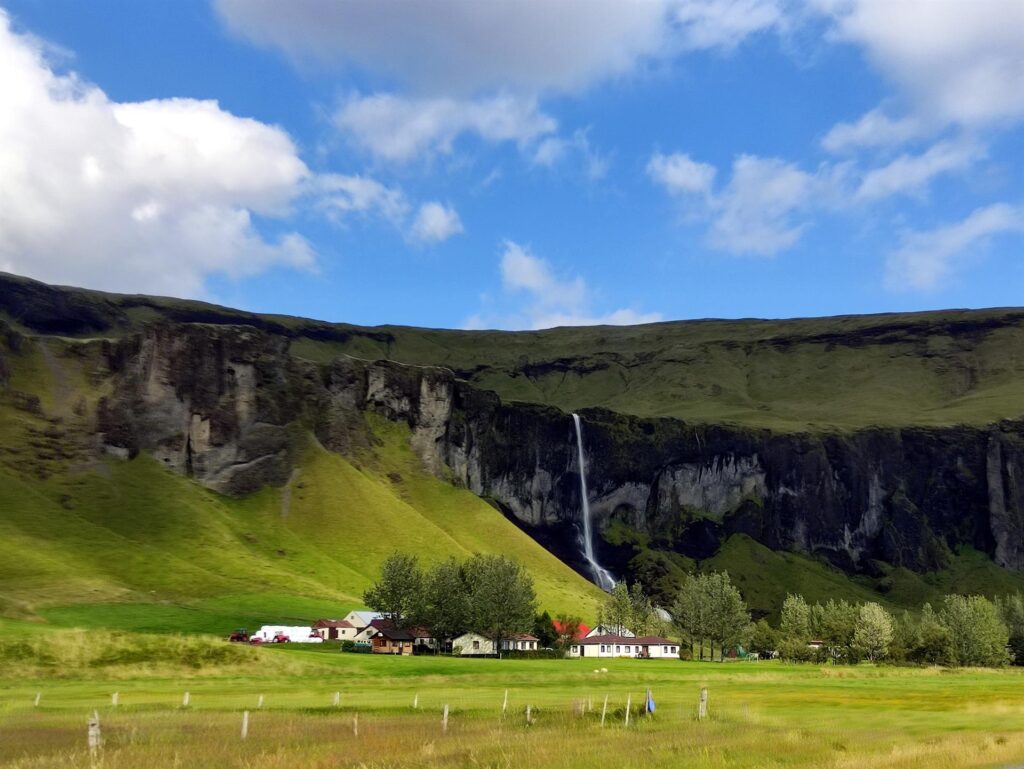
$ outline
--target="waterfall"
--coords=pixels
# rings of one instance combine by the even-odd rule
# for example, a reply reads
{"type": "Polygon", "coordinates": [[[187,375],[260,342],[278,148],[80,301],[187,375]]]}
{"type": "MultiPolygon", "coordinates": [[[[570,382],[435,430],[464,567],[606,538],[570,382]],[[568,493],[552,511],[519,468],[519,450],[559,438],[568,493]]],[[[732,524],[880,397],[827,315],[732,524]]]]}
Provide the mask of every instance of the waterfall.
{"type": "Polygon", "coordinates": [[[597,562],[594,554],[590,512],[586,476],[585,457],[582,438],[581,421],[578,414],[572,413],[574,423],[578,453],[578,460],[583,529],[583,554],[592,571],[594,582],[604,590],[609,590],[614,587],[616,583],[612,575],[597,562]]]}

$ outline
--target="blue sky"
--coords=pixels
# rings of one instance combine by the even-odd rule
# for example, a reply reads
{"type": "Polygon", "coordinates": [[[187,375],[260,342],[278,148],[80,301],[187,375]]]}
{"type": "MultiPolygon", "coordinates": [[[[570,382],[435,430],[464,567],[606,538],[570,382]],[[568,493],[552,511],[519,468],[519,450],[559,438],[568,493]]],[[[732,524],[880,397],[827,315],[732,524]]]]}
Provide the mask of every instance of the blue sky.
{"type": "Polygon", "coordinates": [[[0,0],[0,268],[48,281],[120,291],[190,296],[254,310],[369,324],[518,328],[707,317],[776,317],[1024,304],[1024,5],[1018,0],[502,0],[393,1],[261,0],[0,0]]]}

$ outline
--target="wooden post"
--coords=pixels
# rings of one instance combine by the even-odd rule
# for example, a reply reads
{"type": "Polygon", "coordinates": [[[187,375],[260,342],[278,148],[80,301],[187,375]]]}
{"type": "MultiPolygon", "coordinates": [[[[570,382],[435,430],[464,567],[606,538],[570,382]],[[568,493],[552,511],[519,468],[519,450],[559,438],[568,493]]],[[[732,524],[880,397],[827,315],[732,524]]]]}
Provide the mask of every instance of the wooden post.
{"type": "Polygon", "coordinates": [[[37,692],[34,702],[34,707],[38,708],[40,706],[41,698],[41,692],[37,692]]]}
{"type": "Polygon", "coordinates": [[[446,733],[448,728],[449,708],[449,704],[445,704],[443,708],[442,729],[443,733],[446,733]]]}
{"type": "Polygon", "coordinates": [[[418,709],[418,693],[414,695],[413,706],[412,704],[413,709],[418,709]]]}
{"type": "Polygon", "coordinates": [[[702,687],[700,693],[698,713],[698,720],[703,720],[707,715],[708,690],[707,687],[702,687]]]}
{"type": "Polygon", "coordinates": [[[630,718],[631,702],[631,695],[628,695],[627,700],[624,725],[628,728],[630,718]]]}
{"type": "Polygon", "coordinates": [[[502,707],[502,713],[503,717],[506,715],[508,703],[508,689],[504,689],[504,697],[502,707]]]}
{"type": "Polygon", "coordinates": [[[526,725],[528,726],[532,724],[531,710],[532,710],[531,706],[529,703],[526,708],[526,725]]]}
{"type": "Polygon", "coordinates": [[[119,692],[114,692],[111,696],[111,703],[113,707],[117,707],[119,703],[119,692]]]}
{"type": "Polygon", "coordinates": [[[102,745],[102,741],[98,711],[94,711],[93,715],[88,719],[88,746],[91,755],[95,756],[102,745]]]}
{"type": "Polygon", "coordinates": [[[333,696],[332,704],[335,708],[340,707],[340,692],[336,691],[333,696]]]}
{"type": "Polygon", "coordinates": [[[601,716],[601,726],[604,726],[607,711],[608,701],[608,696],[606,693],[604,700],[601,716]]]}
{"type": "Polygon", "coordinates": [[[358,713],[355,713],[353,717],[353,733],[356,738],[359,734],[359,728],[358,713]]]}
{"type": "Polygon", "coordinates": [[[264,695],[260,694],[258,698],[257,705],[257,709],[262,709],[264,702],[264,695]]]}
{"type": "Polygon", "coordinates": [[[241,739],[243,740],[247,739],[249,728],[249,711],[243,711],[243,716],[241,728],[241,739]]]}
{"type": "Polygon", "coordinates": [[[183,696],[182,703],[182,707],[185,708],[189,707],[190,701],[190,692],[186,691],[183,696]]]}

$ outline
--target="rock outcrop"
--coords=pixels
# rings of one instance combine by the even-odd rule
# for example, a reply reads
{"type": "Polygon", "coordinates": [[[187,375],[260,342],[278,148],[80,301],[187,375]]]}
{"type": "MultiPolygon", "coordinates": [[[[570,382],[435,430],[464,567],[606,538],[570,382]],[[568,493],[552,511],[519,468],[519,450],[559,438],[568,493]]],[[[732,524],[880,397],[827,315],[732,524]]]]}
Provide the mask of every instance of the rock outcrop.
{"type": "MultiPolygon", "coordinates": [[[[322,365],[291,356],[286,338],[246,326],[165,323],[108,347],[113,393],[101,403],[97,423],[107,450],[126,456],[146,449],[171,468],[225,494],[245,494],[265,483],[284,484],[296,463],[297,449],[311,432],[329,449],[348,454],[373,445],[364,415],[368,411],[409,425],[412,445],[429,471],[489,499],[555,551],[568,558],[574,551],[581,505],[571,416],[553,407],[506,402],[457,378],[447,369],[340,358],[322,365]]],[[[591,408],[581,412],[590,473],[591,509],[599,531],[615,520],[649,535],[653,546],[701,559],[712,554],[727,535],[744,533],[772,548],[817,555],[848,571],[871,571],[878,560],[922,571],[942,567],[951,549],[966,544],[988,553],[1001,567],[1024,570],[1024,422],[1008,421],[987,427],[871,429],[829,434],[780,434],[765,430],[690,424],[674,419],[644,419],[591,408]]],[[[609,545],[605,554],[621,570],[628,567],[609,545]]]]}

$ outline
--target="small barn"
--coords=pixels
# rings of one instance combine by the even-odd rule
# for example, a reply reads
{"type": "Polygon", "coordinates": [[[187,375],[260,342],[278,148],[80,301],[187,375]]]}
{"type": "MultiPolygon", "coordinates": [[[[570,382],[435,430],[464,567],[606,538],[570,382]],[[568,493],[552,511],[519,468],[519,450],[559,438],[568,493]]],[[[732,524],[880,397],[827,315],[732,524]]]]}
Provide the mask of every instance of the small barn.
{"type": "Polygon", "coordinates": [[[408,631],[388,626],[379,628],[371,640],[371,649],[373,654],[408,655],[412,655],[414,651],[414,635],[408,631]]]}
{"type": "Polygon", "coordinates": [[[463,656],[496,656],[497,652],[493,641],[476,632],[467,632],[455,638],[452,644],[453,652],[463,656]]]}
{"type": "Polygon", "coordinates": [[[339,620],[321,619],[313,624],[313,630],[325,640],[353,640],[358,629],[351,623],[346,620],[339,620]]]}

